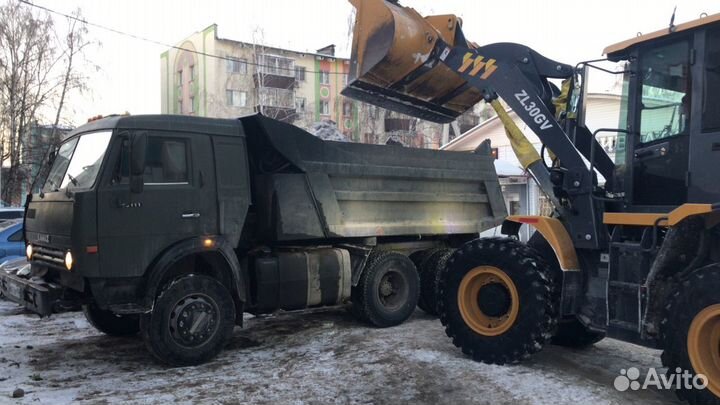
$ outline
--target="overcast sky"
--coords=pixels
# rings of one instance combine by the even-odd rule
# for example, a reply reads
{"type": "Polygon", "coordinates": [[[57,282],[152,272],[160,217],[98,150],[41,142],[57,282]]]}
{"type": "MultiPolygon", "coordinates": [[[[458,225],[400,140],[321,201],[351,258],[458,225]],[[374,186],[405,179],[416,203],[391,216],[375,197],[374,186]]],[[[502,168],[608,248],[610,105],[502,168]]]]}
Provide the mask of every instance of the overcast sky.
{"type": "MultiPolygon", "coordinates": [[[[456,14],[463,18],[465,36],[481,45],[496,42],[516,42],[528,45],[548,57],[570,64],[601,56],[602,49],[609,44],[668,26],[674,5],[678,6],[675,24],[697,18],[703,12],[711,14],[720,12],[718,0],[664,0],[542,1],[520,0],[487,1],[467,0],[403,0],[402,5],[413,7],[422,14],[456,14]]],[[[299,50],[315,50],[331,43],[337,44],[338,56],[349,56],[348,20],[352,7],[346,0],[142,0],[34,0],[38,4],[68,14],[79,7],[88,21],[163,42],[175,44],[188,35],[216,22],[220,37],[251,42],[253,30],[263,28],[267,45],[299,50]]],[[[99,72],[92,71],[89,85],[93,92],[73,99],[75,124],[80,124],[91,115],[128,112],[135,114],[160,112],[160,55],[164,47],[125,37],[89,26],[89,36],[103,44],[88,51],[86,57],[101,68],[99,72]]]]}

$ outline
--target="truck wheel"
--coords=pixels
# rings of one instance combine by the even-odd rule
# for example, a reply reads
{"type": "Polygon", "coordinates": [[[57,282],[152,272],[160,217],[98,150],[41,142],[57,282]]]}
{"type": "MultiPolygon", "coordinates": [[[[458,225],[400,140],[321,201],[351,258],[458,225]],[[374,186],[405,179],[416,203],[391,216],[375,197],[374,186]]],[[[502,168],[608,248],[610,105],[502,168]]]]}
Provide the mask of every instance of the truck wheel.
{"type": "Polygon", "coordinates": [[[449,258],[455,250],[451,249],[438,249],[424,262],[420,271],[421,289],[420,300],[418,306],[425,312],[431,315],[438,316],[437,308],[439,284],[441,276],[449,258]]]}
{"type": "Polygon", "coordinates": [[[187,275],[173,281],[159,294],[152,312],[141,316],[141,332],[147,348],[160,361],[173,366],[197,365],[210,360],[218,354],[231,338],[235,319],[235,307],[229,291],[216,279],[202,275],[187,275]]]}
{"type": "Polygon", "coordinates": [[[359,314],[360,319],[369,322],[378,327],[388,327],[397,325],[405,321],[413,313],[419,298],[419,277],[412,261],[406,256],[398,253],[380,251],[371,253],[357,286],[353,288],[351,299],[354,308],[353,312],[359,314]]]}
{"type": "Polygon", "coordinates": [[[430,305],[426,300],[428,294],[425,294],[426,286],[424,270],[428,269],[427,264],[428,260],[440,249],[432,248],[412,253],[409,257],[416,267],[420,280],[420,294],[418,302],[418,307],[428,314],[429,312],[430,305]]]}
{"type": "Polygon", "coordinates": [[[682,284],[674,294],[666,308],[666,315],[661,324],[661,329],[664,351],[661,358],[664,366],[668,368],[668,376],[688,372],[694,377],[691,381],[700,380],[699,373],[707,377],[707,387],[703,389],[699,387],[686,386],[675,391],[678,397],[692,404],[720,404],[720,299],[717,293],[720,289],[720,264],[713,264],[694,271],[682,284]]]}
{"type": "Polygon", "coordinates": [[[517,240],[506,238],[489,238],[475,240],[465,244],[450,257],[440,282],[440,298],[438,308],[441,322],[445,327],[447,335],[453,339],[453,344],[475,360],[490,364],[502,364],[518,362],[541,350],[550,337],[556,322],[556,303],[553,297],[553,284],[549,274],[549,267],[538,253],[517,240]]]}
{"type": "Polygon", "coordinates": [[[140,328],[139,323],[139,315],[117,315],[110,311],[101,309],[94,304],[82,305],[84,315],[90,324],[102,333],[112,336],[127,336],[137,334],[140,328]]]}

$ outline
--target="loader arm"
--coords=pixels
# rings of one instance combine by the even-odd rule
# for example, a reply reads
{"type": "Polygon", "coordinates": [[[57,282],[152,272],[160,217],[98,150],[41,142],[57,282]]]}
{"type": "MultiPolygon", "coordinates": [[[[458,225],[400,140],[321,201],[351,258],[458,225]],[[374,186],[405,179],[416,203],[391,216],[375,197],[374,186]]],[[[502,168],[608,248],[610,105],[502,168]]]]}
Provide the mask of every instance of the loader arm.
{"type": "MultiPolygon", "coordinates": [[[[551,172],[540,159],[530,163],[526,167],[544,192],[555,199],[559,198],[555,190],[562,190],[569,204],[556,204],[576,247],[597,248],[601,237],[598,231],[601,223],[598,207],[592,197],[593,187],[593,177],[581,153],[575,146],[556,119],[552,102],[553,93],[546,78],[566,79],[573,76],[573,67],[553,61],[522,45],[509,43],[499,43],[473,49],[462,46],[451,47],[439,42],[440,47],[446,46],[440,53],[440,61],[466,80],[467,84],[479,90],[487,102],[493,102],[498,96],[505,102],[552,153],[560,160],[562,167],[562,177],[551,176],[551,172]]],[[[524,161],[524,156],[519,155],[520,162],[524,161]]]]}
{"type": "Polygon", "coordinates": [[[526,46],[510,43],[500,43],[479,47],[465,39],[459,20],[453,15],[422,17],[414,10],[392,1],[378,0],[350,0],[358,8],[354,31],[349,83],[343,91],[344,95],[422,119],[444,123],[451,122],[481,100],[491,103],[503,122],[518,159],[532,175],[544,193],[551,198],[576,247],[596,249],[605,243],[606,234],[600,232],[602,204],[593,198],[594,176],[586,162],[594,158],[594,165],[607,180],[612,178],[614,165],[605,152],[587,132],[575,131],[573,142],[555,117],[554,97],[559,95],[547,79],[571,79],[575,74],[574,67],[548,59],[526,46]],[[556,167],[549,169],[497,101],[499,96],[558,159],[556,167]],[[591,157],[589,146],[595,142],[595,154],[591,157]]]}

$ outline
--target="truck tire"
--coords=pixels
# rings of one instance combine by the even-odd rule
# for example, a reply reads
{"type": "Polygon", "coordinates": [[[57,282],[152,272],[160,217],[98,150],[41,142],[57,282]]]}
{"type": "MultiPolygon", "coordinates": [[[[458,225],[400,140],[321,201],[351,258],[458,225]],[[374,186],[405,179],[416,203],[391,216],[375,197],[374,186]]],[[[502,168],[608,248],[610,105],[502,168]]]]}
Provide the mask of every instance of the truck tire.
{"type": "Polygon", "coordinates": [[[95,328],[101,332],[110,336],[128,336],[138,334],[140,327],[140,315],[117,315],[110,311],[100,309],[93,303],[82,306],[83,312],[88,322],[95,328]]]}
{"type": "Polygon", "coordinates": [[[679,398],[692,404],[715,405],[720,404],[720,361],[718,357],[718,348],[720,344],[720,336],[717,332],[720,327],[720,299],[717,293],[720,289],[720,264],[712,264],[696,270],[685,279],[670,299],[665,311],[665,316],[661,323],[661,333],[664,352],[661,357],[663,365],[668,368],[667,375],[677,375],[677,368],[683,374],[686,370],[694,377],[701,373],[707,377],[708,386],[703,389],[684,387],[675,391],[679,398]]]}
{"type": "MultiPolygon", "coordinates": [[[[597,343],[605,338],[605,333],[592,331],[583,325],[580,321],[573,317],[572,319],[560,320],[551,341],[555,345],[579,349],[583,348],[587,348],[597,343]]],[[[528,242],[528,246],[534,249],[543,257],[550,268],[550,273],[555,283],[556,300],[559,300],[561,295],[563,275],[557,258],[554,251],[550,245],[546,240],[539,232],[535,232],[530,238],[528,242]]]]}
{"type": "Polygon", "coordinates": [[[438,312],[437,307],[440,278],[449,258],[455,250],[452,249],[438,249],[430,255],[430,257],[424,262],[420,271],[421,289],[420,298],[418,306],[425,312],[430,315],[437,316],[438,312]]]}
{"type": "Polygon", "coordinates": [[[381,251],[371,253],[357,286],[353,288],[351,297],[354,313],[358,314],[359,319],[370,323],[378,327],[388,327],[398,325],[410,317],[417,305],[419,297],[419,277],[412,261],[406,256],[398,253],[381,251]]]}
{"type": "Polygon", "coordinates": [[[234,328],[235,314],[235,306],[230,293],[218,280],[208,276],[191,274],[177,279],[169,283],[157,297],[153,311],[140,317],[141,334],[149,351],[161,362],[174,366],[184,366],[201,364],[215,357],[230,340],[234,328]]]}
{"type": "Polygon", "coordinates": [[[413,262],[417,270],[420,280],[420,294],[418,302],[418,307],[428,314],[429,312],[430,304],[426,300],[428,294],[425,293],[426,287],[426,278],[424,274],[425,270],[428,269],[427,264],[428,260],[440,249],[435,248],[431,248],[412,253],[409,257],[413,262]]]}
{"type": "Polygon", "coordinates": [[[468,242],[455,252],[448,261],[440,282],[439,316],[447,335],[452,338],[453,344],[477,361],[492,364],[516,363],[541,350],[550,337],[555,326],[557,313],[549,267],[541,256],[533,249],[515,239],[503,238],[487,238],[468,242]]]}

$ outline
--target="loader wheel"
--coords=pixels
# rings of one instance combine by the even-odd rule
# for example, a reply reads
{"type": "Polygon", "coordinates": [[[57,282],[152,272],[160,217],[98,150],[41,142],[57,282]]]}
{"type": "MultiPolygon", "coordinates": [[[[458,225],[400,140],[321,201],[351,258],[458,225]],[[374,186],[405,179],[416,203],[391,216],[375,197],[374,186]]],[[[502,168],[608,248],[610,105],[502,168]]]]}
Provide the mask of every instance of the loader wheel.
{"type": "Polygon", "coordinates": [[[559,322],[555,333],[552,338],[551,343],[555,345],[579,349],[591,346],[599,342],[605,338],[605,333],[592,331],[590,330],[577,319],[572,319],[559,322]]]}
{"type": "Polygon", "coordinates": [[[553,298],[553,285],[550,279],[548,266],[537,252],[517,240],[506,238],[489,238],[475,240],[465,244],[450,257],[440,283],[439,315],[447,335],[453,339],[453,344],[475,360],[490,364],[515,363],[540,350],[549,338],[556,322],[556,304],[553,298]]]}
{"type": "Polygon", "coordinates": [[[352,312],[357,315],[360,320],[366,321],[378,327],[388,327],[397,325],[407,320],[416,308],[419,297],[419,277],[413,263],[407,256],[397,253],[381,251],[371,253],[357,286],[353,288],[351,298],[353,307],[352,312]]]}
{"type": "Polygon", "coordinates": [[[234,327],[235,315],[235,306],[229,291],[216,279],[206,276],[193,274],[176,279],[167,286],[157,298],[152,312],[141,317],[141,332],[147,348],[158,360],[173,366],[197,365],[212,359],[220,352],[230,339],[234,327]]]}
{"type": "Polygon", "coordinates": [[[117,315],[110,311],[100,309],[93,303],[91,304],[83,305],[82,309],[86,318],[91,325],[101,332],[110,336],[128,336],[137,334],[140,328],[139,323],[139,315],[117,315]]]}
{"type": "Polygon", "coordinates": [[[664,349],[662,357],[663,365],[668,367],[668,375],[677,374],[677,368],[682,373],[686,370],[695,377],[701,374],[707,377],[707,387],[702,390],[688,385],[675,391],[678,397],[692,404],[720,404],[720,300],[716,292],[720,290],[720,264],[713,264],[694,271],[674,294],[666,308],[666,315],[661,324],[664,349]]]}
{"type": "Polygon", "coordinates": [[[420,270],[420,279],[421,283],[420,294],[420,299],[418,305],[422,310],[428,314],[438,316],[437,306],[438,300],[438,294],[440,278],[449,258],[455,250],[451,249],[439,249],[434,252],[423,264],[420,270]]]}
{"type": "MultiPolygon", "coordinates": [[[[557,325],[556,330],[552,338],[551,343],[555,345],[579,349],[591,346],[605,338],[605,333],[591,331],[581,323],[578,319],[574,317],[571,319],[560,320],[557,325]]],[[[562,290],[563,275],[556,255],[553,249],[547,241],[539,232],[535,232],[530,238],[527,244],[541,254],[550,268],[550,273],[555,283],[554,288],[556,301],[560,299],[562,290]]]]}

